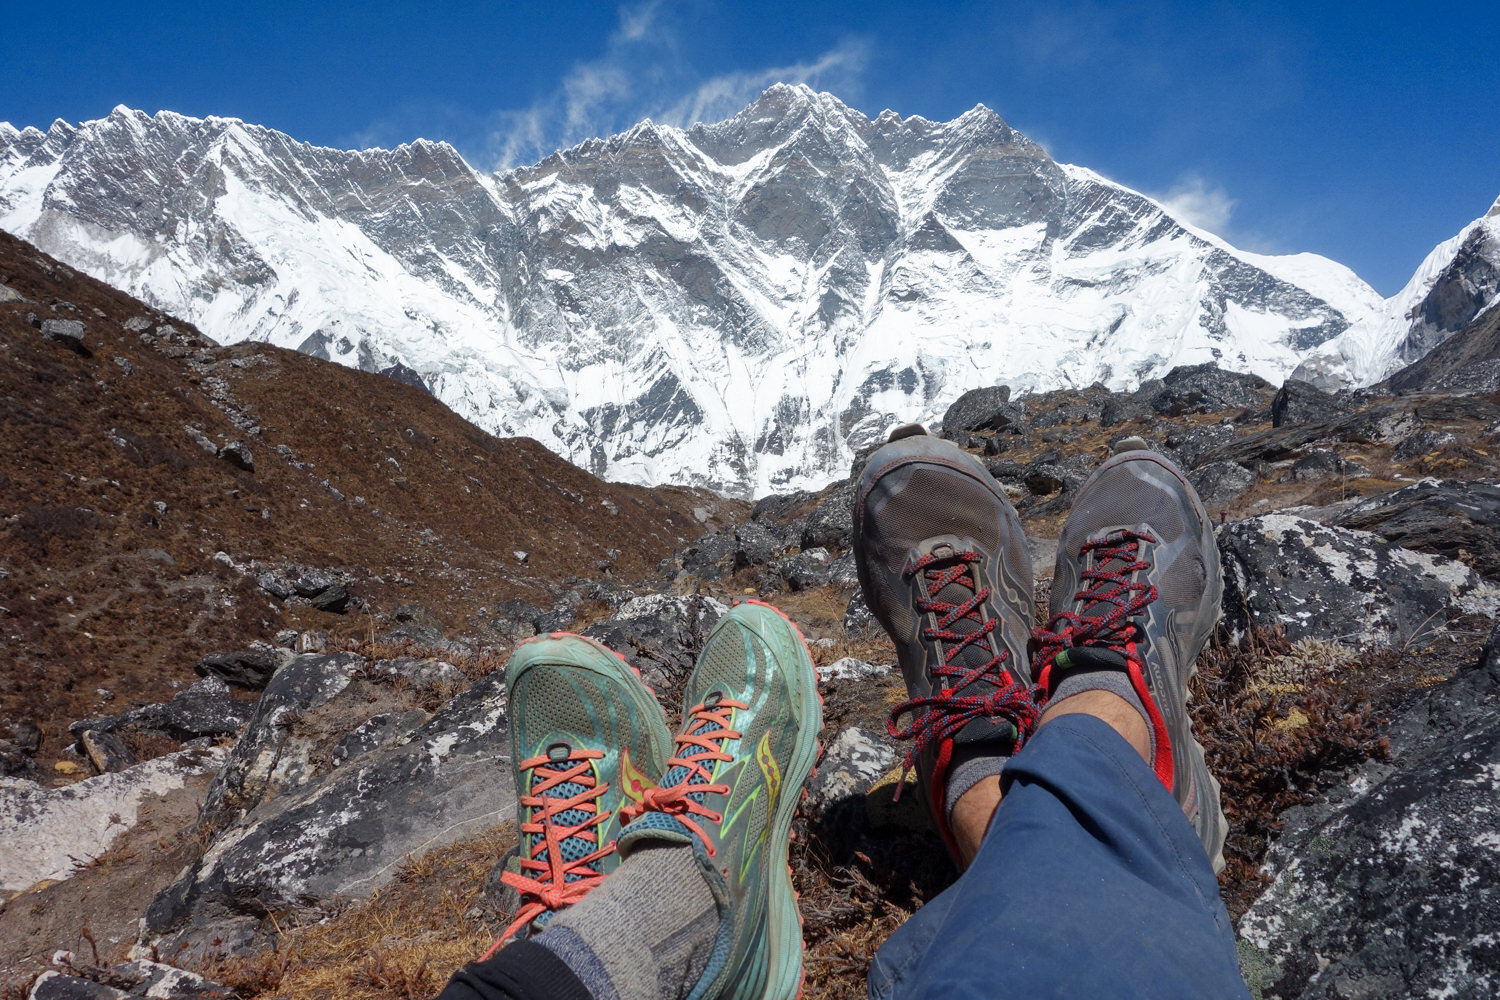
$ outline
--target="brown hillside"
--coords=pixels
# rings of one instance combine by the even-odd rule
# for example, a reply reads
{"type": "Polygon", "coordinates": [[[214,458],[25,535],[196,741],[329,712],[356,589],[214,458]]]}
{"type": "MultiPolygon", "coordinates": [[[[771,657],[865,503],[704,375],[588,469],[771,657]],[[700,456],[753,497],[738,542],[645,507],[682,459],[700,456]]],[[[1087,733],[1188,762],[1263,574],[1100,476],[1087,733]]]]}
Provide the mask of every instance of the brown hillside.
{"type": "Polygon", "coordinates": [[[420,603],[450,628],[473,627],[495,601],[521,596],[546,607],[551,589],[569,577],[634,581],[704,529],[693,508],[733,515],[740,507],[707,493],[606,484],[527,439],[496,440],[413,386],[257,343],[221,348],[187,325],[74,271],[6,233],[0,235],[0,598],[0,738],[21,719],[35,719],[43,729],[42,761],[53,761],[68,741],[67,722],[166,698],[200,655],[270,638],[283,627],[368,634],[378,614],[402,603],[420,603]],[[294,564],[344,571],[369,611],[336,615],[276,600],[256,586],[253,562],[277,569],[294,564]],[[80,320],[85,327],[83,352],[43,335],[45,320],[80,320]],[[210,451],[208,446],[244,442],[254,460],[249,471],[210,451]]]}

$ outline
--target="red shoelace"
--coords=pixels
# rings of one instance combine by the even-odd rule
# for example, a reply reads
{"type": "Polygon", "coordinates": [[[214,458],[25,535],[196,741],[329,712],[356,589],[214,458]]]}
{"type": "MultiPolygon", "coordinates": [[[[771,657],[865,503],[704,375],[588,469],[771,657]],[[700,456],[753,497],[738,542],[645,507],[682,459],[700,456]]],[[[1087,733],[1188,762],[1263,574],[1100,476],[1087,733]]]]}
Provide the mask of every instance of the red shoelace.
{"type": "Polygon", "coordinates": [[[949,739],[973,720],[984,717],[1004,717],[1012,722],[1017,732],[1014,750],[1019,750],[1041,716],[1034,690],[1020,685],[1003,665],[1009,652],[1003,648],[986,662],[969,668],[953,662],[969,647],[981,643],[999,626],[998,620],[984,617],[981,606],[990,596],[989,588],[979,589],[974,568],[983,557],[976,551],[965,551],[941,556],[929,554],[914,561],[905,571],[907,577],[918,577],[923,594],[914,601],[918,612],[936,614],[935,628],[923,628],[922,638],[944,644],[944,662],[931,667],[933,693],[905,701],[892,710],[887,725],[891,737],[912,742],[903,760],[903,776],[914,767],[919,755],[932,743],[949,739]],[[938,595],[953,583],[969,591],[972,596],[958,604],[938,599],[938,595]],[[989,681],[993,689],[985,695],[959,693],[982,679],[989,681]],[[965,617],[978,623],[978,627],[963,635],[951,627],[965,617]],[[902,728],[898,720],[908,713],[912,719],[902,728]],[[955,678],[953,683],[943,687],[942,678],[955,678]]]}
{"type": "Polygon", "coordinates": [[[1052,618],[1047,627],[1033,630],[1033,637],[1041,646],[1036,665],[1038,680],[1047,681],[1058,655],[1068,647],[1102,646],[1120,653],[1142,670],[1144,664],[1136,649],[1137,640],[1141,637],[1140,626],[1132,620],[1158,597],[1157,587],[1143,582],[1131,582],[1130,575],[1150,567],[1140,556],[1140,542],[1156,543],[1157,539],[1148,533],[1125,529],[1117,534],[1085,543],[1080,550],[1080,556],[1094,555],[1093,567],[1081,572],[1081,588],[1071,599],[1080,603],[1078,611],[1063,611],[1052,618]],[[1108,610],[1098,614],[1102,604],[1108,610]]]}
{"type": "Polygon", "coordinates": [[[647,812],[659,812],[673,816],[696,835],[703,844],[709,857],[716,855],[716,849],[701,825],[691,817],[695,815],[710,823],[722,823],[723,815],[702,804],[701,798],[704,793],[730,794],[728,785],[712,784],[710,771],[702,765],[715,761],[729,762],[734,758],[721,749],[724,740],[741,738],[742,733],[730,727],[730,714],[733,709],[747,710],[749,706],[743,702],[721,697],[712,705],[698,704],[688,713],[693,722],[675,739],[678,751],[667,763],[664,781],[671,780],[672,784],[647,789],[639,802],[626,805],[620,811],[623,826],[647,812]],[[700,752],[689,755],[685,752],[692,747],[698,747],[700,752]],[[672,774],[675,768],[684,768],[684,773],[672,774]],[[695,777],[702,780],[698,783],[691,783],[695,777]]]}
{"type": "Polygon", "coordinates": [[[530,793],[520,795],[520,802],[531,810],[529,821],[521,824],[521,838],[540,835],[546,858],[520,857],[521,872],[503,872],[500,879],[520,892],[521,905],[514,920],[480,961],[490,958],[511,937],[542,914],[576,903],[605,878],[598,863],[616,849],[614,841],[598,846],[598,828],[611,814],[598,808],[598,800],[609,786],[595,783],[591,761],[606,756],[602,751],[572,747],[567,756],[555,759],[545,754],[523,760],[518,770],[531,773],[530,793]],[[574,860],[565,860],[564,841],[577,837],[595,845],[595,850],[574,860]],[[559,815],[574,810],[587,814],[585,821],[571,825],[562,822],[559,815]],[[569,796],[554,791],[558,786],[571,783],[582,786],[583,790],[569,796]],[[556,767],[569,762],[572,766],[556,767]]]}

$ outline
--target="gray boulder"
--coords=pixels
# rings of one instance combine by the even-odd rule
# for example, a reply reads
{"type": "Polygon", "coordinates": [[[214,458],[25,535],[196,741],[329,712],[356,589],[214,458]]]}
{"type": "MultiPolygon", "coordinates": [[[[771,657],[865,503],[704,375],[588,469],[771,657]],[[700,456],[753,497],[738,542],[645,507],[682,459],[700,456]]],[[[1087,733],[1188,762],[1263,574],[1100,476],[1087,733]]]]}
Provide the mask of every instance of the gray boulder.
{"type": "Polygon", "coordinates": [[[423,725],[428,719],[427,714],[419,710],[409,710],[404,712],[388,712],[373,716],[340,739],[331,752],[331,765],[336,768],[359,756],[387,746],[423,725]]]}
{"type": "Polygon", "coordinates": [[[847,803],[857,802],[862,811],[864,795],[902,758],[894,742],[884,731],[871,731],[852,726],[838,733],[827,746],[818,764],[817,772],[808,785],[807,816],[814,823],[831,810],[847,803]]]}
{"type": "MultiPolygon", "coordinates": [[[[314,916],[334,910],[343,900],[363,898],[390,880],[404,859],[491,827],[512,816],[514,793],[508,769],[500,763],[509,755],[502,671],[479,680],[418,729],[388,748],[364,755],[328,773],[263,801],[218,833],[205,854],[153,900],[142,920],[142,943],[163,953],[193,959],[214,954],[240,954],[265,948],[276,927],[275,914],[294,909],[314,916]]],[[[294,669],[296,662],[276,675],[274,688],[288,672],[304,680],[304,700],[322,696],[339,684],[340,666],[331,662],[320,672],[294,669]]]]}
{"type": "Polygon", "coordinates": [[[849,547],[852,531],[855,484],[851,482],[843,485],[829,495],[807,518],[803,526],[800,543],[803,549],[819,548],[842,549],[849,547]]]}
{"type": "Polygon", "coordinates": [[[293,727],[306,713],[333,700],[366,665],[366,661],[356,653],[337,653],[328,655],[306,654],[294,658],[272,677],[247,724],[243,736],[231,752],[223,771],[208,790],[202,812],[203,822],[213,829],[234,823],[266,799],[310,781],[314,775],[313,740],[293,733],[293,727]]]}
{"type": "Polygon", "coordinates": [[[842,586],[858,586],[857,565],[854,554],[851,550],[831,562],[828,568],[828,579],[830,584],[842,586]]]}
{"type": "Polygon", "coordinates": [[[1457,444],[1457,438],[1452,433],[1432,430],[1421,430],[1402,439],[1395,447],[1392,455],[1398,460],[1407,461],[1421,458],[1444,447],[1457,444]]]}
{"type": "Polygon", "coordinates": [[[263,689],[277,669],[287,660],[287,651],[266,648],[252,648],[230,652],[209,654],[199,659],[192,668],[200,676],[215,676],[232,685],[252,690],[263,689]]]}
{"type": "Polygon", "coordinates": [[[1398,642],[1441,633],[1452,614],[1493,615],[1500,606],[1500,592],[1463,563],[1391,545],[1373,534],[1320,524],[1288,514],[1270,514],[1231,523],[1218,531],[1218,541],[1225,582],[1223,605],[1225,621],[1238,638],[1252,627],[1283,626],[1290,640],[1312,637],[1354,644],[1398,642]]]}
{"type": "Polygon", "coordinates": [[[33,984],[28,995],[28,1000],[126,1000],[131,994],[96,981],[66,974],[55,969],[49,969],[41,974],[33,984]]]}
{"type": "Polygon", "coordinates": [[[247,445],[240,441],[233,441],[219,448],[217,453],[218,457],[247,472],[254,472],[253,454],[247,445]]]}
{"type": "Polygon", "coordinates": [[[1410,549],[1437,554],[1466,563],[1487,580],[1500,581],[1500,485],[1488,482],[1466,482],[1430,479],[1363,501],[1340,516],[1336,523],[1343,527],[1372,532],[1390,542],[1410,549]]]}
{"type": "Polygon", "coordinates": [[[516,598],[494,605],[489,625],[506,643],[514,643],[538,634],[537,622],[545,613],[544,609],[522,599],[516,598]]]}
{"type": "Polygon", "coordinates": [[[1104,402],[1101,408],[1100,423],[1106,427],[1116,426],[1155,412],[1154,400],[1165,391],[1165,383],[1159,379],[1152,379],[1142,383],[1135,392],[1128,395],[1117,394],[1104,402]]]}
{"type": "Polygon", "coordinates": [[[1266,998],[1433,997],[1489,998],[1500,993],[1500,841],[1495,831],[1495,805],[1500,799],[1500,716],[1493,708],[1500,699],[1500,632],[1494,632],[1478,666],[1427,691],[1392,727],[1389,758],[1370,762],[1321,803],[1292,810],[1282,817],[1282,831],[1265,864],[1275,880],[1240,920],[1242,966],[1256,995],[1266,998]]]}
{"type": "Polygon", "coordinates": [[[1234,461],[1215,461],[1194,469],[1188,473],[1188,478],[1206,507],[1212,512],[1219,508],[1230,505],[1254,483],[1254,473],[1234,461]]]}
{"type": "Polygon", "coordinates": [[[1170,432],[1164,442],[1166,453],[1180,468],[1189,469],[1197,465],[1200,459],[1209,452],[1231,441],[1234,436],[1234,425],[1229,423],[1220,423],[1170,432]]]}
{"type": "Polygon", "coordinates": [[[205,736],[235,735],[251,716],[252,705],[231,698],[228,686],[219,678],[206,677],[180,691],[167,703],[143,706],[115,716],[80,721],[70,725],[69,730],[76,740],[84,731],[158,733],[180,741],[185,741],[205,736]]]}
{"type": "Polygon", "coordinates": [[[140,808],[159,796],[181,789],[188,779],[216,770],[225,755],[221,749],[199,747],[155,758],[121,771],[101,774],[58,788],[46,788],[26,779],[0,778],[0,844],[0,889],[8,894],[26,888],[43,879],[64,879],[104,851],[116,837],[137,824],[140,808]]]}
{"type": "Polygon", "coordinates": [[[709,633],[728,608],[714,599],[699,595],[684,596],[648,595],[626,602],[612,618],[584,629],[582,634],[597,640],[624,656],[641,674],[642,678],[668,707],[676,703],[709,633]]]}
{"type": "Polygon", "coordinates": [[[961,395],[945,412],[942,422],[943,436],[952,439],[954,435],[996,431],[1025,423],[1026,407],[1018,402],[1010,402],[1011,392],[1009,386],[1001,385],[971,390],[961,395]]]}
{"type": "Polygon", "coordinates": [[[770,563],[780,555],[784,547],[781,535],[774,525],[766,521],[753,520],[734,526],[733,564],[736,570],[770,563]]]}
{"type": "Polygon", "coordinates": [[[683,551],[682,561],[683,569],[692,576],[711,581],[718,580],[732,571],[736,542],[734,535],[729,532],[711,532],[704,535],[683,551]]]}
{"type": "Polygon", "coordinates": [[[43,973],[34,983],[28,1000],[116,1000],[135,997],[157,1000],[232,1000],[237,995],[234,990],[189,971],[162,963],[142,959],[103,969],[85,966],[81,969],[69,963],[64,966],[80,974],[73,975],[53,969],[43,973]]]}
{"type": "Polygon", "coordinates": [[[1409,409],[1391,404],[1374,406],[1339,421],[1333,429],[1345,440],[1358,443],[1381,444],[1399,441],[1418,429],[1421,422],[1409,409]]]}
{"type": "Polygon", "coordinates": [[[856,589],[847,603],[843,623],[844,632],[851,638],[863,638],[875,636],[881,631],[880,625],[875,619],[865,600],[862,589],[856,589]]]}
{"type": "Polygon", "coordinates": [[[1187,413],[1209,413],[1232,409],[1252,409],[1266,406],[1275,393],[1274,387],[1259,376],[1225,370],[1210,362],[1193,366],[1177,366],[1162,379],[1162,389],[1151,398],[1151,406],[1158,413],[1175,416],[1187,413]]]}
{"type": "Polygon", "coordinates": [[[77,745],[89,760],[96,772],[100,774],[123,771],[137,763],[136,757],[121,738],[116,733],[91,730],[85,730],[77,737],[77,745]]]}
{"type": "Polygon", "coordinates": [[[782,579],[793,592],[819,588],[828,584],[830,579],[830,561],[828,550],[821,548],[813,548],[783,559],[777,565],[777,571],[782,579]]]}
{"type": "Polygon", "coordinates": [[[48,319],[41,322],[41,331],[44,338],[60,344],[80,354],[85,351],[84,338],[85,324],[78,320],[68,320],[48,319]]]}
{"type": "Polygon", "coordinates": [[[1331,449],[1310,449],[1307,455],[1293,463],[1284,475],[1285,481],[1303,483],[1314,483],[1336,478],[1358,477],[1369,471],[1363,466],[1348,460],[1331,449]]]}
{"type": "Polygon", "coordinates": [[[1272,423],[1274,427],[1327,423],[1347,413],[1350,408],[1347,403],[1334,394],[1322,391],[1308,382],[1296,379],[1290,379],[1285,382],[1272,401],[1271,408],[1272,423]]]}

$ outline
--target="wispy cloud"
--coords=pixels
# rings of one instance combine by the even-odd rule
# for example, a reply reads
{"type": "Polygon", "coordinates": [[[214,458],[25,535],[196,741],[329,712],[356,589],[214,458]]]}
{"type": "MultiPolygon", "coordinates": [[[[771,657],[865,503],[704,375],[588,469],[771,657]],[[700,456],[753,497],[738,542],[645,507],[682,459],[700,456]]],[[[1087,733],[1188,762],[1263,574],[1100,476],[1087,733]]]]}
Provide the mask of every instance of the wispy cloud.
{"type": "Polygon", "coordinates": [[[754,71],[741,71],[719,75],[702,82],[687,96],[655,117],[664,123],[684,127],[695,123],[721,120],[740,110],[761,92],[774,83],[805,84],[815,89],[834,91],[845,101],[855,100],[868,57],[868,43],[862,39],[850,39],[812,61],[754,71]]]}
{"type": "Polygon", "coordinates": [[[1184,175],[1164,194],[1154,196],[1171,215],[1196,227],[1226,238],[1236,203],[1222,186],[1211,184],[1198,174],[1190,173],[1184,175]]]}
{"type": "Polygon", "coordinates": [[[868,42],[851,38],[809,60],[763,68],[741,69],[706,77],[694,71],[683,38],[686,33],[666,17],[660,0],[620,8],[618,22],[597,57],[574,64],[551,92],[526,108],[500,110],[491,115],[475,148],[476,164],[496,170],[533,162],[558,149],[624,129],[644,118],[679,126],[722,119],[740,110],[765,88],[777,82],[804,83],[815,88],[835,91],[845,100],[857,100],[868,59],[868,42]]]}

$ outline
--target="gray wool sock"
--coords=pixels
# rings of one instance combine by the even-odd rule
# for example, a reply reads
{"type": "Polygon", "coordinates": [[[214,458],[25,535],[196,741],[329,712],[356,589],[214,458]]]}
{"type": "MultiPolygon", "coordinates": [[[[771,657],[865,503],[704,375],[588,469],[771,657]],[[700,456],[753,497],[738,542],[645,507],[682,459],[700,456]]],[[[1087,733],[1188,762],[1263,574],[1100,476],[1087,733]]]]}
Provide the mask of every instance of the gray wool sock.
{"type": "Polygon", "coordinates": [[[986,754],[958,760],[950,765],[945,787],[943,809],[945,818],[950,826],[953,809],[958,799],[980,782],[991,775],[998,776],[1010,757],[991,754],[986,754]]]}
{"type": "Polygon", "coordinates": [[[597,1000],[653,1000],[685,997],[707,966],[720,923],[714,898],[688,845],[663,845],[637,849],[598,887],[573,906],[561,911],[534,940],[562,958],[597,1000]]]}
{"type": "Polygon", "coordinates": [[[1048,699],[1048,705],[1055,704],[1069,696],[1090,690],[1104,690],[1119,696],[1131,705],[1141,716],[1146,725],[1149,745],[1147,759],[1148,763],[1155,760],[1156,740],[1150,718],[1128,675],[1121,670],[1107,669],[1093,669],[1066,673],[1048,699]]]}

